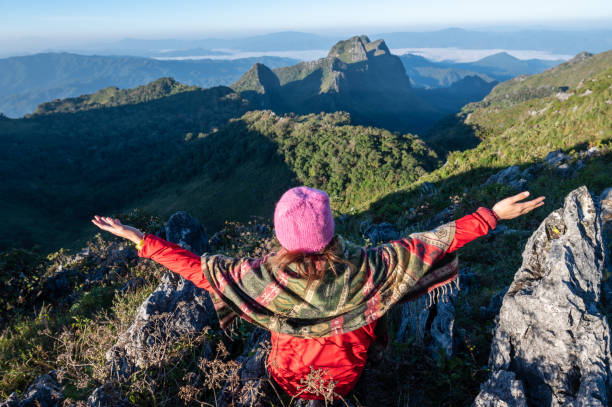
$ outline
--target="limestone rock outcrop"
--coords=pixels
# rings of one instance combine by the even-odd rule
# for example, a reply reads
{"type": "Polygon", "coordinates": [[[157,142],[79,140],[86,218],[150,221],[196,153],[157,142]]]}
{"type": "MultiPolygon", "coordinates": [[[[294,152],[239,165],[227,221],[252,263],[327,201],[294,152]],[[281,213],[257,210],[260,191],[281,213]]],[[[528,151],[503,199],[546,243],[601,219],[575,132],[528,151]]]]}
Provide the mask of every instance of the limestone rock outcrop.
{"type": "MultiPolygon", "coordinates": [[[[155,363],[163,352],[165,346],[171,346],[175,339],[197,335],[206,326],[214,323],[216,316],[212,302],[208,293],[176,274],[169,272],[163,278],[159,286],[139,307],[133,324],[119,338],[116,344],[107,352],[106,357],[110,364],[112,377],[126,378],[137,370],[155,363]]],[[[196,253],[200,253],[207,249],[206,236],[201,225],[190,215],[184,212],[178,212],[170,217],[165,228],[166,238],[196,253]]]]}
{"type": "MultiPolygon", "coordinates": [[[[452,356],[455,349],[455,334],[454,327],[456,315],[456,306],[458,293],[456,285],[452,284],[437,294],[437,301],[432,305],[434,298],[423,296],[416,300],[401,305],[401,319],[394,339],[399,342],[406,342],[410,336],[420,345],[427,345],[433,359],[437,358],[441,349],[448,358],[452,356]]],[[[469,271],[460,269],[459,280],[464,291],[469,291],[469,271]]]]}
{"type": "Polygon", "coordinates": [[[169,241],[177,244],[186,249],[191,251],[196,254],[200,255],[208,249],[208,238],[204,228],[195,218],[185,211],[178,211],[171,216],[166,223],[165,228],[165,239],[169,241]]]}
{"type": "Polygon", "coordinates": [[[63,397],[62,390],[54,371],[44,374],[39,377],[29,386],[20,399],[16,393],[12,393],[4,402],[0,402],[0,407],[58,407],[62,405],[63,397]]]}
{"type": "Polygon", "coordinates": [[[612,382],[611,365],[610,328],[607,320],[601,309],[601,291],[606,259],[606,251],[602,236],[601,210],[584,186],[573,191],[566,196],[563,207],[551,213],[541,224],[527,242],[523,255],[523,262],[503,300],[492,344],[489,363],[492,373],[488,381],[481,386],[481,390],[474,402],[473,406],[608,406],[612,400],[611,388],[612,382]]]}

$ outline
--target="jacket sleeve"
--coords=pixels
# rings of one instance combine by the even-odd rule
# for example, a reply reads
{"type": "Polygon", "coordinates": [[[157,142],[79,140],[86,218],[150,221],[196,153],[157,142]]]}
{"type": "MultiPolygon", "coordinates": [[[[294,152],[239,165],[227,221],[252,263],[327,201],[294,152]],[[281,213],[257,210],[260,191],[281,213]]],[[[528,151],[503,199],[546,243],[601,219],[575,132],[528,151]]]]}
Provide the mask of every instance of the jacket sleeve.
{"type": "Polygon", "coordinates": [[[192,282],[198,287],[202,288],[208,291],[211,289],[210,285],[203,274],[201,266],[201,257],[183,248],[178,245],[167,241],[151,234],[146,234],[138,253],[139,257],[149,258],[164,266],[188,280],[192,282]]]}
{"type": "MultiPolygon", "coordinates": [[[[390,304],[399,300],[408,301],[449,283],[457,278],[458,268],[456,255],[446,256],[471,241],[486,234],[496,226],[496,219],[494,214],[486,208],[479,208],[476,212],[440,226],[430,231],[410,234],[410,236],[371,248],[364,253],[367,266],[365,270],[365,292],[369,291],[370,287],[382,287],[380,291],[386,290],[392,293],[390,304]]],[[[384,293],[380,298],[384,302],[384,293]]]]}
{"type": "Polygon", "coordinates": [[[454,239],[447,251],[447,254],[458,249],[479,237],[486,235],[491,230],[496,228],[497,224],[497,219],[493,211],[487,208],[481,207],[475,212],[456,220],[456,227],[454,239]]]}

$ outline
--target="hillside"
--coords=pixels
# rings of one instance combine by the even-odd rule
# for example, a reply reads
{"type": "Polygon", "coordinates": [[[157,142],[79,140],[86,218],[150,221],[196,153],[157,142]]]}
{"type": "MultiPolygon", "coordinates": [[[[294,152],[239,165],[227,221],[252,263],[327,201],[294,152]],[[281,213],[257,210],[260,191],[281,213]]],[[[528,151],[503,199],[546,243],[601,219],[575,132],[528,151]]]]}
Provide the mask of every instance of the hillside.
{"type": "Polygon", "coordinates": [[[336,43],[330,50],[327,57],[271,70],[260,66],[253,68],[231,87],[257,105],[271,109],[280,114],[287,113],[302,114],[343,110],[349,112],[354,123],[376,126],[403,132],[421,132],[430,127],[442,116],[456,111],[468,101],[480,100],[494,84],[480,79],[478,86],[470,88],[469,92],[462,92],[461,84],[445,93],[442,99],[438,92],[430,94],[426,91],[415,92],[399,57],[392,54],[383,40],[372,41],[366,36],[356,36],[336,43]],[[262,82],[264,71],[266,80],[262,82]]]}
{"type": "Polygon", "coordinates": [[[141,57],[112,55],[106,56],[94,56],[65,53],[44,53],[33,55],[0,59],[0,112],[10,117],[20,117],[33,111],[37,105],[55,99],[69,98],[92,93],[106,87],[131,88],[146,84],[162,77],[172,77],[181,83],[206,87],[229,84],[235,81],[254,63],[262,62],[272,67],[294,64],[296,60],[288,58],[270,57],[260,57],[229,60],[159,60],[141,57]]]}
{"type": "MultiPolygon", "coordinates": [[[[4,198],[0,204],[5,214],[1,222],[4,232],[16,228],[22,231],[19,235],[0,239],[0,246],[30,247],[37,245],[48,247],[77,244],[77,238],[82,235],[82,229],[93,212],[114,210],[169,180],[194,175],[199,171],[192,163],[194,158],[186,140],[188,135],[210,134],[226,124],[230,118],[239,116],[247,110],[249,103],[226,87],[189,90],[145,102],[66,113],[39,114],[26,119],[8,119],[0,121],[0,173],[5,180],[0,187],[0,193],[4,198]]],[[[133,95],[151,95],[159,90],[160,80],[150,86],[134,90],[133,95]]],[[[68,101],[62,108],[62,101],[54,104],[57,109],[71,110],[75,105],[73,101],[68,101]]],[[[110,90],[124,96],[128,94],[110,90]]]]}
{"type": "MultiPolygon", "coordinates": [[[[510,166],[516,166],[522,170],[500,178],[506,182],[505,190],[514,190],[519,185],[528,185],[532,192],[556,196],[566,193],[568,189],[580,182],[592,182],[591,188],[603,188],[610,176],[610,146],[612,142],[612,69],[608,68],[590,77],[582,77],[576,87],[567,89],[567,97],[550,96],[541,98],[535,97],[508,107],[490,107],[484,102],[467,105],[458,117],[461,121],[450,121],[436,128],[438,133],[429,135],[444,143],[446,138],[460,134],[478,138],[479,142],[475,148],[449,153],[443,166],[428,174],[407,189],[388,197],[388,202],[401,203],[402,208],[418,202],[418,188],[424,183],[433,183],[442,195],[461,188],[467,196],[482,197],[495,192],[493,186],[481,189],[491,175],[510,166]],[[563,163],[568,164],[555,171],[555,167],[563,163]]],[[[375,207],[390,209],[379,202],[375,207]]],[[[549,73],[551,80],[560,80],[549,73]]]]}
{"type": "MultiPolygon", "coordinates": [[[[584,92],[591,92],[585,88],[581,91],[586,81],[600,75],[612,65],[612,50],[599,54],[593,55],[581,53],[571,60],[535,75],[518,77],[499,84],[481,101],[466,104],[458,114],[445,117],[422,137],[442,155],[453,150],[462,150],[476,146],[482,140],[493,134],[497,135],[506,130],[509,126],[524,125],[527,120],[541,115],[565,101],[573,95],[584,92]]],[[[584,126],[590,126],[586,118],[584,126]]],[[[609,130],[602,130],[607,134],[609,130]]]]}
{"type": "Polygon", "coordinates": [[[549,96],[559,92],[564,92],[571,88],[576,88],[583,79],[590,78],[612,66],[612,50],[595,55],[583,52],[577,55],[571,60],[549,69],[540,74],[527,77],[521,76],[496,86],[482,103],[506,106],[529,99],[549,96]]]}

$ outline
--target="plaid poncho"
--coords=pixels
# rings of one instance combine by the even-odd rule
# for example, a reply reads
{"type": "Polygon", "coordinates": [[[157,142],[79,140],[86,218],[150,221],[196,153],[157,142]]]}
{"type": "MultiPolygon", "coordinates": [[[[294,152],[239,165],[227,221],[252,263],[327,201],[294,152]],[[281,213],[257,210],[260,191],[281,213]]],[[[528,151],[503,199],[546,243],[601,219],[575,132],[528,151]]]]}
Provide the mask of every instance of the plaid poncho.
{"type": "Polygon", "coordinates": [[[396,303],[412,300],[436,288],[456,281],[458,274],[457,258],[454,254],[444,257],[456,233],[454,220],[429,232],[413,234],[406,238],[367,249],[351,244],[337,234],[332,241],[336,254],[355,265],[353,269],[343,264],[338,264],[335,273],[331,270],[326,271],[321,279],[309,283],[296,272],[293,264],[282,270],[269,267],[264,258],[233,258],[222,255],[202,255],[202,271],[212,287],[210,292],[222,329],[227,329],[237,316],[268,330],[304,338],[329,336],[355,330],[381,317],[396,303]]]}

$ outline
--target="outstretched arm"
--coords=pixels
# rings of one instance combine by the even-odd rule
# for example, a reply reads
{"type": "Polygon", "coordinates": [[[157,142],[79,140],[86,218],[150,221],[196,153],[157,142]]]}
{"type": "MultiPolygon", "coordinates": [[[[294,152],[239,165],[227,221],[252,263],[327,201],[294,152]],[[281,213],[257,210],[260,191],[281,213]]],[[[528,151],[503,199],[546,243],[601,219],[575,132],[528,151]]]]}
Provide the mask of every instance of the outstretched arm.
{"type": "Polygon", "coordinates": [[[197,255],[183,248],[178,245],[167,241],[151,234],[145,234],[133,227],[127,225],[123,225],[119,220],[107,217],[100,217],[96,215],[91,221],[101,229],[109,232],[117,236],[125,238],[137,244],[138,254],[140,257],[149,258],[166,267],[176,273],[191,281],[197,286],[204,289],[209,290],[210,286],[208,282],[202,273],[200,256],[197,255]]]}
{"type": "Polygon", "coordinates": [[[538,207],[543,205],[545,197],[540,197],[530,201],[520,202],[529,196],[529,192],[527,191],[521,193],[507,198],[498,202],[490,209],[482,207],[472,214],[464,216],[456,221],[456,229],[454,239],[447,252],[452,252],[456,250],[479,237],[483,236],[496,227],[498,220],[508,219],[512,219],[529,212],[538,207]]]}
{"type": "MultiPolygon", "coordinates": [[[[443,262],[446,254],[485,234],[497,225],[497,220],[515,218],[543,205],[544,197],[521,203],[529,194],[523,193],[507,198],[494,205],[492,209],[480,208],[474,213],[452,222],[448,223],[428,232],[414,233],[407,237],[368,249],[361,257],[367,261],[364,287],[369,290],[381,285],[393,288],[393,298],[401,298],[401,302],[409,301],[456,280],[458,271],[455,257],[443,262]]],[[[372,297],[377,301],[383,298],[372,297]]]]}

